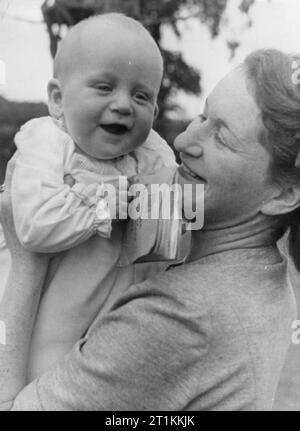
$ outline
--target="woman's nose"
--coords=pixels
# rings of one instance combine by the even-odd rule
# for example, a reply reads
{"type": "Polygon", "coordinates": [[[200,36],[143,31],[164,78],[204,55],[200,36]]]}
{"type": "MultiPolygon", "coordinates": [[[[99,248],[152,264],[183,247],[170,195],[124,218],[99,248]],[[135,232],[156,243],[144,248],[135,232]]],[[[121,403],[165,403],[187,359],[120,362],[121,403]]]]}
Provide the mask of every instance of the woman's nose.
{"type": "Polygon", "coordinates": [[[122,115],[130,115],[132,112],[132,106],[131,99],[130,95],[129,95],[124,92],[125,93],[120,93],[116,94],[110,106],[111,111],[116,112],[117,112],[122,115]]]}
{"type": "Polygon", "coordinates": [[[174,144],[175,149],[179,152],[189,155],[193,157],[201,157],[203,153],[203,147],[199,139],[194,139],[196,138],[192,136],[186,131],[176,137],[174,144]]]}

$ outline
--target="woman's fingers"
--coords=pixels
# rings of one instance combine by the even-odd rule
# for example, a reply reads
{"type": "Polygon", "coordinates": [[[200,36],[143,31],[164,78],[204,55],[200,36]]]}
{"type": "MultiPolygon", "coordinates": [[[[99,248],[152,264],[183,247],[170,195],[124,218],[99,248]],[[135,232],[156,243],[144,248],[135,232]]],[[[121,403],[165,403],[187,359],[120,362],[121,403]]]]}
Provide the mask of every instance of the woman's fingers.
{"type": "Polygon", "coordinates": [[[11,251],[12,250],[21,247],[16,234],[13,220],[13,216],[11,198],[11,189],[13,173],[15,168],[16,160],[15,155],[9,162],[7,166],[4,187],[4,192],[0,194],[0,218],[4,233],[7,244],[11,251]]]}
{"type": "Polygon", "coordinates": [[[7,186],[9,185],[9,190],[11,189],[11,185],[13,173],[15,168],[17,158],[17,154],[15,153],[13,157],[10,160],[7,165],[5,179],[5,185],[7,190],[7,186]]]}
{"type": "Polygon", "coordinates": [[[0,218],[2,223],[5,227],[7,216],[10,217],[10,214],[12,217],[11,200],[11,187],[13,172],[15,167],[16,159],[14,156],[8,163],[7,165],[6,172],[5,181],[3,185],[3,191],[0,196],[1,196],[0,218]]]}

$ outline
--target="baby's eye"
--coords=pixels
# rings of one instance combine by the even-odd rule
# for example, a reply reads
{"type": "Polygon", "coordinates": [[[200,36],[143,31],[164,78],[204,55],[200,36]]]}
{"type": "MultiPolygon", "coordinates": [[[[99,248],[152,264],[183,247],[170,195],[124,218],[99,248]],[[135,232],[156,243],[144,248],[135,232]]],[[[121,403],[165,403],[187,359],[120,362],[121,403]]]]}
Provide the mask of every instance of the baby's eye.
{"type": "Polygon", "coordinates": [[[112,90],[112,86],[110,84],[104,83],[99,83],[95,85],[95,88],[100,91],[103,92],[110,92],[112,90]]]}
{"type": "Polygon", "coordinates": [[[146,93],[141,91],[139,91],[134,94],[134,98],[139,101],[146,102],[150,100],[150,96],[146,93]]]}

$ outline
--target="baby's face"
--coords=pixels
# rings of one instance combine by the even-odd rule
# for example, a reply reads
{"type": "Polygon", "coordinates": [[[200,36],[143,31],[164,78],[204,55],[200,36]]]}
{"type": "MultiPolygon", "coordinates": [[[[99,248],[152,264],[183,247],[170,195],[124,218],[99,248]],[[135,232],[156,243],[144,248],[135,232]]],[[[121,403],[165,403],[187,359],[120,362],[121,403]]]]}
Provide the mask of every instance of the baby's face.
{"type": "Polygon", "coordinates": [[[85,47],[76,62],[74,70],[69,74],[62,88],[62,103],[64,122],[69,133],[80,149],[91,156],[100,159],[112,159],[131,152],[145,141],[150,131],[156,112],[156,103],[161,80],[161,65],[151,46],[149,50],[142,42],[125,33],[123,38],[121,34],[114,34],[105,38],[105,43],[85,47]]]}

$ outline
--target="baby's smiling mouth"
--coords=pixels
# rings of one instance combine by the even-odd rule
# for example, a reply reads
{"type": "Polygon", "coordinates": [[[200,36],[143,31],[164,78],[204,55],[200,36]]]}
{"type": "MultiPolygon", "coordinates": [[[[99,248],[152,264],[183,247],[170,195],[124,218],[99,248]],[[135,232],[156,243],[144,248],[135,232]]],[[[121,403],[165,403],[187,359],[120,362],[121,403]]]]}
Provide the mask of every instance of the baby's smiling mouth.
{"type": "Polygon", "coordinates": [[[128,132],[129,130],[129,129],[126,125],[117,123],[113,123],[109,124],[101,124],[100,127],[106,131],[108,133],[116,135],[122,135],[128,132]]]}

